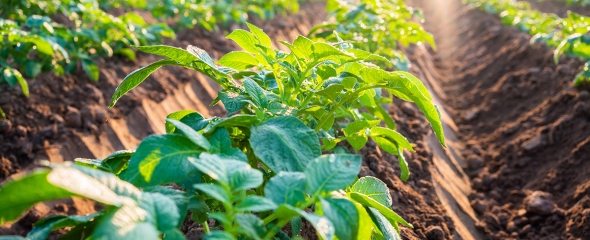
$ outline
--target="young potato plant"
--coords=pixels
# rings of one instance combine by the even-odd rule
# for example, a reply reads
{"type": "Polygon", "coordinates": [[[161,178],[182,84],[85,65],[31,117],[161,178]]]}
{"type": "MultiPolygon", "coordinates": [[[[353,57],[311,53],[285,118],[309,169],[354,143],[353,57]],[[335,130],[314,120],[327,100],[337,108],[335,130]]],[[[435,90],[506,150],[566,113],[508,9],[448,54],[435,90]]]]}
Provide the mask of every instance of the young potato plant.
{"type": "MultiPolygon", "coordinates": [[[[406,56],[398,49],[398,43],[406,47],[410,44],[421,44],[425,42],[436,48],[433,36],[424,30],[420,24],[412,21],[413,16],[421,17],[421,12],[405,5],[404,1],[377,1],[363,0],[356,2],[332,0],[328,0],[326,9],[329,14],[335,21],[335,23],[326,23],[318,25],[310,30],[309,36],[315,39],[325,39],[328,41],[337,41],[338,37],[347,40],[352,41],[355,48],[361,49],[372,53],[382,55],[389,59],[396,70],[406,71],[410,68],[410,63],[406,56]],[[340,36],[335,35],[336,30],[340,36]]],[[[390,68],[392,64],[386,63],[380,65],[390,68]]]]}
{"type": "Polygon", "coordinates": [[[444,141],[439,115],[426,89],[418,79],[405,72],[386,72],[369,61],[388,61],[383,57],[353,48],[352,44],[341,41],[334,43],[316,42],[300,36],[292,43],[282,42],[292,51],[288,54],[272,48],[270,38],[258,27],[248,24],[250,31],[236,30],[227,36],[245,50],[229,53],[215,63],[204,50],[191,46],[185,50],[168,46],[140,46],[138,50],[166,57],[133,72],[124,79],[113,95],[111,106],[126,93],[136,87],[158,68],[167,65],[186,67],[201,72],[219,83],[223,87],[214,103],[223,103],[229,116],[206,118],[197,112],[185,110],[168,114],[165,123],[166,133],[147,136],[135,150],[116,152],[104,159],[76,159],[77,166],[55,166],[50,170],[40,170],[41,176],[31,175],[9,183],[0,189],[0,220],[12,221],[35,202],[74,195],[89,198],[107,205],[106,209],[92,217],[51,217],[34,226],[42,233],[65,226],[75,226],[70,234],[85,234],[82,236],[131,239],[148,237],[170,239],[183,239],[177,228],[189,209],[191,219],[204,225],[204,239],[296,239],[304,220],[310,223],[321,239],[399,239],[399,224],[413,227],[391,209],[392,202],[387,185],[374,177],[357,178],[362,162],[361,156],[335,146],[340,142],[347,142],[357,151],[371,138],[385,151],[398,155],[403,181],[409,177],[409,170],[403,155],[403,149],[413,150],[407,139],[394,130],[395,124],[386,110],[381,108],[384,91],[405,100],[414,102],[425,114],[443,145],[444,141]],[[92,184],[107,185],[90,193],[105,192],[110,194],[108,199],[132,199],[119,202],[108,202],[93,195],[86,195],[82,190],[93,189],[92,184]],[[66,174],[71,176],[87,175],[89,184],[75,182],[61,183],[54,175],[66,174]],[[41,186],[52,194],[22,191],[17,193],[17,189],[32,185],[41,186]],[[290,223],[290,234],[282,231],[290,223]],[[168,199],[162,204],[153,198],[168,199]]]}

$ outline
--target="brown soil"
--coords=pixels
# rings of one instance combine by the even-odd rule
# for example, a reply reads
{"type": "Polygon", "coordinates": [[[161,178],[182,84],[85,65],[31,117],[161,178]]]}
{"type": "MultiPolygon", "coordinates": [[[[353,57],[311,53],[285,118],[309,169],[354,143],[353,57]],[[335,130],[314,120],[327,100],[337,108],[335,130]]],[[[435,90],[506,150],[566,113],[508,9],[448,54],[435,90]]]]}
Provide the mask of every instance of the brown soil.
{"type": "MultiPolygon", "coordinates": [[[[80,69],[75,75],[58,76],[48,73],[29,81],[31,88],[31,97],[27,99],[20,94],[18,89],[11,89],[6,86],[0,86],[0,106],[7,112],[8,120],[0,122],[0,181],[19,175],[35,166],[36,161],[48,159],[52,162],[70,161],[77,157],[101,158],[116,150],[134,148],[146,135],[164,132],[162,122],[167,113],[182,109],[194,109],[208,116],[222,116],[226,114],[221,106],[209,107],[209,103],[215,98],[218,86],[210,80],[195,72],[179,68],[165,68],[159,70],[139,87],[122,98],[113,109],[106,108],[116,86],[128,73],[157,59],[153,56],[139,53],[137,61],[133,62],[117,57],[97,60],[101,70],[100,79],[96,84],[89,80],[80,69]]],[[[406,105],[404,109],[393,107],[390,112],[398,122],[398,130],[416,144],[416,153],[406,153],[412,172],[409,182],[400,181],[397,157],[381,152],[372,144],[360,152],[365,156],[361,176],[377,176],[389,185],[394,202],[394,209],[414,225],[414,229],[402,228],[402,236],[406,239],[451,239],[454,233],[454,226],[445,209],[438,199],[431,175],[432,152],[424,140],[431,132],[423,116],[411,105],[406,105]]],[[[299,14],[266,22],[253,20],[255,25],[262,26],[274,41],[274,45],[287,51],[278,41],[283,40],[292,41],[298,34],[306,34],[310,28],[326,18],[323,4],[305,4],[299,14]]],[[[0,234],[26,234],[37,220],[52,214],[88,214],[99,208],[92,202],[76,199],[39,204],[18,221],[0,227],[0,234]]],[[[194,29],[179,31],[177,40],[169,40],[165,44],[182,47],[192,44],[207,50],[216,60],[225,53],[237,49],[235,45],[226,40],[221,32],[212,33],[194,29]]],[[[202,230],[201,226],[187,219],[182,229],[189,239],[197,239],[202,230]]],[[[301,235],[307,239],[315,239],[313,228],[305,223],[301,235]]],[[[55,231],[51,238],[61,235],[64,231],[55,231]]]]}
{"type": "Polygon", "coordinates": [[[587,159],[590,152],[590,93],[584,89],[580,91],[571,87],[571,81],[581,68],[581,61],[562,58],[558,66],[552,62],[552,49],[542,45],[529,45],[529,36],[513,28],[502,26],[497,18],[476,10],[470,10],[454,0],[447,0],[436,3],[430,1],[417,1],[416,6],[425,9],[426,29],[434,33],[439,49],[434,55],[434,61],[441,75],[440,84],[445,95],[446,109],[458,123],[459,137],[468,147],[462,154],[467,161],[465,169],[472,179],[473,190],[469,198],[472,206],[479,216],[478,227],[488,239],[590,239],[590,163],[587,159]]]}

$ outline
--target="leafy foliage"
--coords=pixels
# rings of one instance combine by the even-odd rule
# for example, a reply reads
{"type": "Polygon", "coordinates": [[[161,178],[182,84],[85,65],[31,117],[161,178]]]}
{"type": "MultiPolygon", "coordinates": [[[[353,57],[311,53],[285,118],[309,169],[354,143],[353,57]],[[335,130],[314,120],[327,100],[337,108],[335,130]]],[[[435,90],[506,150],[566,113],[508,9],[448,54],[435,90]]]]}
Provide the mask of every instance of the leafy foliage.
{"type": "Polygon", "coordinates": [[[347,142],[357,151],[371,138],[386,151],[399,156],[403,180],[409,178],[409,171],[403,159],[403,149],[414,151],[409,142],[392,128],[389,116],[380,104],[389,102],[386,93],[415,103],[424,113],[443,145],[444,139],[439,115],[430,95],[422,83],[409,73],[400,71],[388,72],[370,62],[387,61],[384,57],[356,48],[352,44],[341,41],[334,43],[316,41],[300,36],[292,43],[283,42],[292,52],[286,53],[272,48],[270,38],[258,27],[248,24],[250,31],[237,30],[227,36],[245,51],[230,53],[215,63],[204,50],[190,45],[186,50],[167,46],[140,46],[138,50],[166,57],[157,62],[130,73],[116,89],[110,104],[114,105],[121,96],[140,84],[159,67],[168,65],[179,66],[199,71],[219,83],[223,87],[214,103],[222,102],[232,116],[205,118],[197,112],[185,110],[169,114],[165,122],[166,134],[147,136],[135,150],[116,152],[104,159],[76,159],[76,166],[52,165],[0,187],[0,221],[12,221],[37,202],[73,196],[88,198],[105,205],[106,209],[92,216],[58,216],[42,220],[31,234],[44,236],[54,229],[72,225],[72,237],[132,239],[146,238],[183,239],[179,226],[190,209],[191,219],[204,225],[206,239],[261,239],[290,238],[280,230],[291,223],[293,239],[298,235],[302,219],[310,223],[322,239],[399,239],[398,225],[413,226],[392,210],[389,189],[382,181],[371,177],[357,179],[362,163],[360,155],[345,153],[334,154],[333,150],[339,142],[347,142]],[[216,229],[209,230],[208,219],[216,220],[216,229]],[[19,191],[26,186],[35,186],[34,191],[19,191]],[[382,110],[361,112],[361,108],[382,110]]]}
{"type": "MultiPolygon", "coordinates": [[[[436,48],[432,35],[425,31],[422,26],[418,23],[411,21],[412,17],[418,16],[422,15],[420,11],[406,6],[404,2],[399,0],[391,1],[378,1],[362,0],[357,2],[347,1],[329,0],[327,4],[327,10],[331,17],[335,19],[337,23],[327,23],[318,25],[311,29],[309,35],[314,38],[340,42],[345,41],[351,41],[355,48],[387,57],[388,61],[380,64],[389,67],[393,66],[397,70],[407,71],[410,66],[409,61],[402,52],[398,50],[398,45],[407,46],[412,43],[416,44],[429,43],[432,47],[436,48]]],[[[357,55],[364,54],[360,52],[356,52],[357,55]]]]}

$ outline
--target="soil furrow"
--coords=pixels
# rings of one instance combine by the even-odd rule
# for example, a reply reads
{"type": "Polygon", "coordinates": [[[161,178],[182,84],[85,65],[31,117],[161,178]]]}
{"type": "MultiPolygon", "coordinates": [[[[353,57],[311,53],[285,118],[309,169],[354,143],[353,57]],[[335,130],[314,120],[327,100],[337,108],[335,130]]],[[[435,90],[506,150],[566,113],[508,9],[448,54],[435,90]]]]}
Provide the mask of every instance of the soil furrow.
{"type": "Polygon", "coordinates": [[[590,162],[586,160],[590,149],[589,139],[590,131],[590,95],[588,91],[571,88],[571,81],[581,68],[583,62],[573,59],[561,58],[559,66],[552,62],[552,49],[541,44],[529,45],[529,36],[514,28],[502,26],[498,18],[476,10],[471,10],[454,0],[432,1],[419,0],[413,2],[416,7],[423,8],[426,21],[425,27],[434,34],[439,47],[437,52],[431,51],[436,68],[440,87],[444,92],[444,107],[457,124],[458,136],[466,148],[461,151],[462,158],[466,160],[462,167],[470,177],[472,190],[469,196],[470,204],[477,214],[477,228],[488,239],[590,239],[590,162]]]}

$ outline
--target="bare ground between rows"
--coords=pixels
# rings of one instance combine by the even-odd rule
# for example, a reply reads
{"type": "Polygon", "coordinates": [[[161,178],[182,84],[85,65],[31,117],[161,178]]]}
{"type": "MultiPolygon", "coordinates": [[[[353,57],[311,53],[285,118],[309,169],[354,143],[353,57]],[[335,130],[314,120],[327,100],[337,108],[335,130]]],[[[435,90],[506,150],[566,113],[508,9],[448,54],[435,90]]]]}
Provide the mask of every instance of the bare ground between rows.
{"type": "MultiPolygon", "coordinates": [[[[224,116],[225,112],[220,106],[211,107],[207,105],[216,97],[217,85],[209,79],[186,69],[176,68],[164,68],[159,70],[139,87],[122,98],[113,109],[107,109],[108,102],[118,83],[131,71],[155,61],[156,57],[139,53],[137,62],[132,62],[116,57],[98,60],[101,71],[99,82],[93,83],[79,70],[76,75],[60,76],[44,74],[30,81],[31,97],[26,99],[15,89],[0,86],[0,106],[6,111],[9,120],[0,123],[0,181],[22,174],[35,166],[37,161],[46,159],[55,162],[71,161],[76,157],[101,158],[116,150],[134,148],[146,136],[153,133],[163,133],[163,121],[167,113],[183,109],[197,110],[207,116],[224,116]]],[[[383,180],[390,189],[394,204],[393,209],[414,225],[414,229],[402,228],[402,238],[407,239],[450,239],[457,234],[454,225],[438,195],[433,177],[433,152],[426,138],[433,135],[423,115],[410,103],[392,106],[390,112],[398,124],[398,130],[414,143],[416,152],[406,153],[412,174],[407,182],[400,181],[397,157],[379,151],[373,143],[359,152],[363,157],[361,176],[375,176],[383,180]]],[[[75,198],[38,204],[18,221],[0,226],[0,235],[15,234],[24,235],[32,228],[32,224],[41,218],[57,214],[90,214],[101,207],[90,201],[75,198]]],[[[278,40],[292,41],[298,34],[306,34],[311,27],[325,19],[324,4],[303,4],[301,14],[277,19],[269,22],[254,21],[255,25],[262,26],[275,41],[273,45],[280,47],[278,40]]],[[[225,53],[237,49],[220,32],[210,33],[196,29],[179,31],[177,40],[168,40],[166,44],[184,48],[188,45],[195,45],[204,49],[217,59],[225,53]]],[[[187,219],[181,228],[189,239],[197,239],[202,230],[200,225],[187,219]]],[[[307,239],[314,239],[315,235],[308,223],[300,234],[307,239]]],[[[66,231],[60,230],[52,233],[50,239],[56,239],[66,231]]]]}
{"type": "Polygon", "coordinates": [[[479,219],[477,226],[486,239],[590,239],[590,141],[590,95],[588,91],[571,88],[571,81],[581,69],[583,62],[573,59],[561,58],[559,66],[552,62],[552,49],[542,45],[529,45],[529,36],[513,28],[503,26],[497,18],[479,11],[466,8],[457,0],[431,1],[417,0],[414,5],[423,9],[427,20],[425,27],[433,33],[438,44],[438,52],[432,52],[440,86],[440,94],[446,110],[457,123],[459,139],[465,143],[467,148],[461,153],[466,162],[463,167],[470,177],[473,189],[468,198],[479,219]]]}

